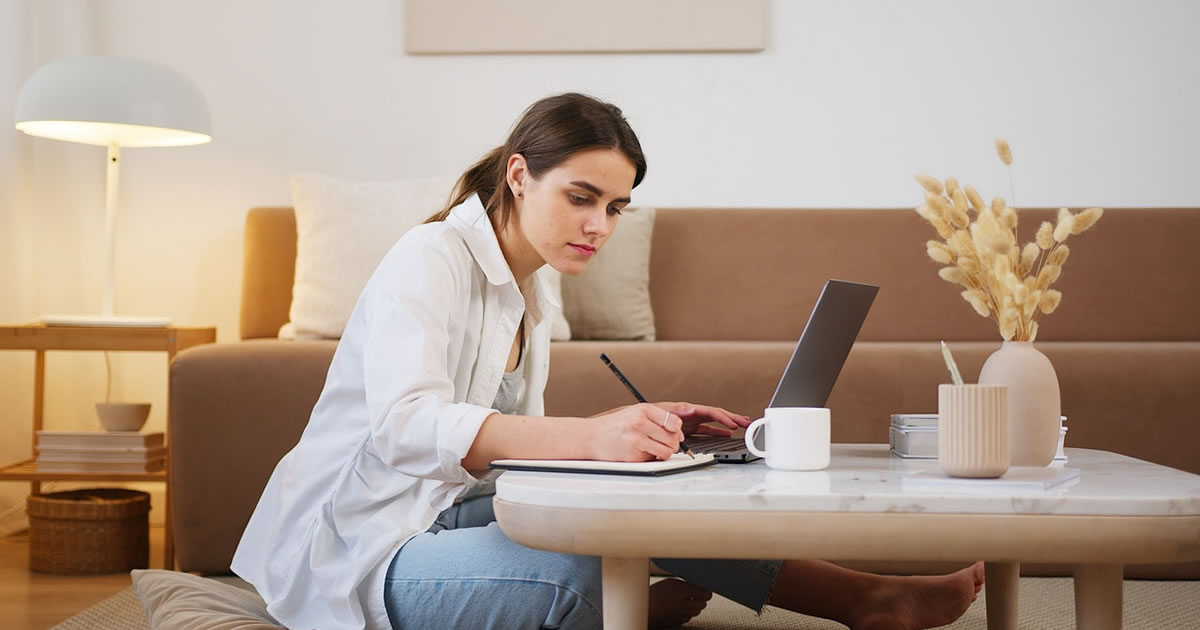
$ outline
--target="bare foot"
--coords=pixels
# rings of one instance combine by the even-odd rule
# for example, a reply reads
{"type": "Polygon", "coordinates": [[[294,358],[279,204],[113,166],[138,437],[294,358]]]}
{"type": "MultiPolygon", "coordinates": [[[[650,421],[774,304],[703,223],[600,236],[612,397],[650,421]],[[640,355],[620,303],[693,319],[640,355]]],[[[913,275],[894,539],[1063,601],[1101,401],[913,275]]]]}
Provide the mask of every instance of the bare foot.
{"type": "Polygon", "coordinates": [[[712,595],[710,591],[677,579],[664,579],[650,586],[648,624],[650,628],[675,628],[681,626],[696,616],[704,609],[712,595]]]}
{"type": "Polygon", "coordinates": [[[959,618],[976,598],[984,583],[984,564],[980,562],[952,574],[941,576],[919,576],[886,578],[882,586],[865,597],[860,608],[850,619],[847,625],[854,630],[917,630],[947,625],[959,618]]]}

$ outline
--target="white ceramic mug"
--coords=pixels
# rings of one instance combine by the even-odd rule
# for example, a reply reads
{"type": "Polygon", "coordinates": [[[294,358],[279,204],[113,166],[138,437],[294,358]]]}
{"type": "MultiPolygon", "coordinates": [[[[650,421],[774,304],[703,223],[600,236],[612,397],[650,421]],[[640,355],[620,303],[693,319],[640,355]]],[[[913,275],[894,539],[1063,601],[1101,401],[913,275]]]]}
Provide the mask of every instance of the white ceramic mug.
{"type": "Polygon", "coordinates": [[[797,407],[766,408],[764,416],[750,424],[745,433],[745,443],[750,452],[766,459],[767,466],[780,470],[806,471],[821,470],[828,467],[830,460],[830,410],[826,408],[797,407]],[[765,438],[765,450],[758,449],[754,443],[755,435],[760,427],[768,427],[765,438]]]}

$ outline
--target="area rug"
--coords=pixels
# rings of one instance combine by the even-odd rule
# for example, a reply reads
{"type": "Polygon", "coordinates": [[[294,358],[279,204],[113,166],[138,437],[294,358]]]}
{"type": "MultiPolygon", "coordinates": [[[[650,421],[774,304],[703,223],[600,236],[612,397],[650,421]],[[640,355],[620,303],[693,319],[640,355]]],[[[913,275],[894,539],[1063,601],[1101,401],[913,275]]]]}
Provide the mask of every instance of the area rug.
{"type": "MultiPolygon", "coordinates": [[[[1152,581],[1128,580],[1124,583],[1124,630],[1154,630],[1200,628],[1200,581],[1152,581]]],[[[1020,578],[1019,628],[1023,630],[1074,630],[1073,586],[1071,578],[1020,578]]],[[[685,627],[695,630],[837,630],[846,628],[840,624],[772,608],[756,619],[754,613],[723,598],[714,597],[705,612],[685,627]]],[[[147,619],[132,587],[128,587],[52,628],[51,630],[149,630],[147,619]]],[[[985,596],[981,595],[964,616],[946,628],[950,630],[986,630],[985,596]]]]}
{"type": "Polygon", "coordinates": [[[137,630],[149,630],[149,625],[145,613],[133,587],[129,586],[53,627],[54,630],[114,630],[118,629],[137,630]]]}

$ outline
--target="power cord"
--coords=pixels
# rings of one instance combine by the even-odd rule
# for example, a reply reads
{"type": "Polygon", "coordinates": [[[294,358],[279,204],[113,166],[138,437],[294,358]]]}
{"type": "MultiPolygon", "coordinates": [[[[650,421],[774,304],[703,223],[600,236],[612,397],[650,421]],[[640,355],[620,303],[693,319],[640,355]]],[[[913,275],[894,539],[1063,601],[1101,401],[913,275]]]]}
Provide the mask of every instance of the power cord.
{"type": "Polygon", "coordinates": [[[112,371],[110,358],[110,354],[108,351],[104,351],[104,355],[106,370],[105,403],[111,403],[112,376],[112,371]]]}
{"type": "MultiPolygon", "coordinates": [[[[103,352],[105,363],[106,373],[105,396],[105,403],[111,402],[112,384],[112,368],[110,354],[108,350],[103,352]]],[[[0,523],[9,517],[26,507],[24,501],[11,506],[0,514],[0,523]]],[[[47,481],[42,483],[42,487],[43,493],[48,490],[53,490],[60,484],[56,481],[47,481]]]]}
{"type": "MultiPolygon", "coordinates": [[[[105,362],[106,372],[105,399],[105,403],[111,402],[112,380],[112,370],[110,354],[107,350],[103,352],[105,362]]],[[[25,502],[21,502],[12,506],[0,513],[0,523],[9,517],[26,507],[25,502]]],[[[59,486],[59,481],[46,481],[42,483],[43,494],[48,490],[53,490],[59,486]]],[[[98,426],[98,418],[96,421],[98,426]]]]}
{"type": "MultiPolygon", "coordinates": [[[[106,377],[105,386],[105,393],[104,402],[107,404],[112,402],[112,387],[113,383],[112,374],[112,365],[109,351],[104,351],[103,353],[105,364],[105,373],[106,377]]],[[[98,430],[105,430],[97,414],[93,419],[94,427],[98,430]]]]}

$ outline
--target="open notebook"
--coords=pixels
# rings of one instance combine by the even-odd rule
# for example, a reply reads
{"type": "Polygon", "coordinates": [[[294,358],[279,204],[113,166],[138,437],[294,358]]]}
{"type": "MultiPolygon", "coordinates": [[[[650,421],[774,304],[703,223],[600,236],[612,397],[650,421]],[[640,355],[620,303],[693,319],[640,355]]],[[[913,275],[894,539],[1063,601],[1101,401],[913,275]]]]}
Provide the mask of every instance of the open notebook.
{"type": "Polygon", "coordinates": [[[494,469],[530,471],[652,476],[658,476],[682,472],[712,465],[718,462],[712,454],[697,454],[694,459],[685,454],[677,453],[667,460],[642,462],[622,462],[587,460],[545,460],[507,459],[491,461],[490,467],[494,469]]]}

